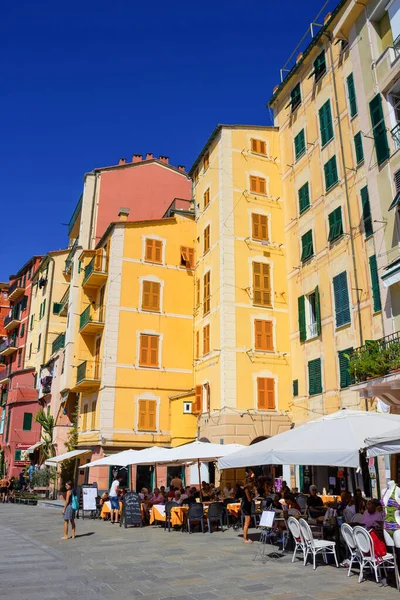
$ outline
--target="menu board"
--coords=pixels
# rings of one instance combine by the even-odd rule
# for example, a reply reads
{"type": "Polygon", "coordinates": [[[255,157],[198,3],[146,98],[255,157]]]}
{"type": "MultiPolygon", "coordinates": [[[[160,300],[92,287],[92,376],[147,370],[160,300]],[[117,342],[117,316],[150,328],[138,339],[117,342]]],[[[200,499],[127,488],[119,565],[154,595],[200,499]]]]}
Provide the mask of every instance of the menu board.
{"type": "Polygon", "coordinates": [[[134,492],[130,491],[125,494],[123,498],[122,519],[125,528],[129,525],[138,525],[142,526],[142,517],[140,501],[139,495],[134,492]]]}
{"type": "Polygon", "coordinates": [[[92,511],[96,510],[96,500],[98,492],[97,487],[82,487],[82,506],[84,511],[92,511]]]}

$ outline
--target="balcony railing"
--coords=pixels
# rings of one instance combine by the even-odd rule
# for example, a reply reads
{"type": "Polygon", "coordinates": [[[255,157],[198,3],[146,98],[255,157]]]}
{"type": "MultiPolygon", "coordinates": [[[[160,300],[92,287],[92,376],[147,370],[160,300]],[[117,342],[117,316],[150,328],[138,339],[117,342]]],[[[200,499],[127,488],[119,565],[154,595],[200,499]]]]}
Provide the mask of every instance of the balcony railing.
{"type": "Polygon", "coordinates": [[[400,149],[400,123],[397,123],[395,127],[391,130],[391,134],[396,150],[400,149]]]}
{"type": "Polygon", "coordinates": [[[52,342],[52,354],[56,353],[59,350],[64,347],[65,343],[65,334],[64,332],[60,334],[59,334],[56,339],[52,342]]]}
{"type": "Polygon", "coordinates": [[[382,377],[396,371],[400,370],[400,331],[377,340],[371,341],[366,341],[365,345],[354,350],[349,357],[349,365],[350,373],[355,383],[360,383],[372,378],[382,377]]]}
{"type": "Polygon", "coordinates": [[[71,271],[73,259],[73,256],[76,248],[78,244],[78,239],[76,239],[73,244],[68,255],[67,256],[65,263],[64,273],[68,275],[71,271]]]}
{"type": "Polygon", "coordinates": [[[104,309],[101,305],[96,311],[93,306],[89,305],[80,315],[80,331],[83,333],[97,333],[103,330],[104,326],[104,309]]]}
{"type": "Polygon", "coordinates": [[[20,319],[20,312],[19,307],[13,307],[10,312],[8,316],[4,318],[4,326],[5,328],[11,323],[14,321],[19,321],[20,319]]]}
{"type": "Polygon", "coordinates": [[[9,300],[14,301],[22,294],[24,293],[25,289],[25,283],[23,283],[20,279],[16,281],[9,287],[8,294],[8,296],[9,300]]]}
{"type": "Polygon", "coordinates": [[[70,235],[82,207],[82,196],[81,196],[75,208],[68,225],[68,235],[70,235]]]}
{"type": "Polygon", "coordinates": [[[6,355],[11,354],[12,351],[18,347],[17,342],[17,337],[13,335],[0,343],[0,354],[2,354],[6,355]]]}
{"type": "Polygon", "coordinates": [[[84,382],[92,383],[92,384],[100,381],[100,365],[99,361],[87,361],[87,360],[78,365],[77,370],[77,374],[76,385],[82,384],[84,382]]]}

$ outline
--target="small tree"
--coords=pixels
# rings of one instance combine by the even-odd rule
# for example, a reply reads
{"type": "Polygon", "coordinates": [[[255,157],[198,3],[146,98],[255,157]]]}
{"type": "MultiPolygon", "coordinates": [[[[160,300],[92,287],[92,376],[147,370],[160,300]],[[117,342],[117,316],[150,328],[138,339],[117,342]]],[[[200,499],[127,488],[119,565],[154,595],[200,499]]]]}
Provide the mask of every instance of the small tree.
{"type": "Polygon", "coordinates": [[[53,437],[54,423],[54,419],[50,412],[50,407],[48,407],[46,412],[42,409],[39,410],[35,417],[35,421],[41,425],[41,436],[43,443],[42,450],[46,458],[50,458],[54,456],[53,437]]]}
{"type": "MultiPolygon", "coordinates": [[[[77,446],[78,438],[78,419],[79,415],[78,410],[78,402],[76,403],[75,409],[72,415],[72,425],[68,433],[67,440],[65,445],[68,452],[75,450],[77,446]]],[[[74,475],[75,469],[76,459],[70,459],[72,460],[64,461],[61,465],[61,470],[60,474],[61,482],[61,487],[64,491],[66,482],[74,479],[74,475]]]]}

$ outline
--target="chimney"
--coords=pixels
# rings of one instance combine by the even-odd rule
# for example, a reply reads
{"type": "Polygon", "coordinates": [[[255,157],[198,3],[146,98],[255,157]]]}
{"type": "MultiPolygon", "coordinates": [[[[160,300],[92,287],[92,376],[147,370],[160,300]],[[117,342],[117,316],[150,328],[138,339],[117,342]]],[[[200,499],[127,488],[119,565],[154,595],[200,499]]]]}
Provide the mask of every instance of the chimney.
{"type": "Polygon", "coordinates": [[[132,159],[132,163],[134,163],[141,162],[143,159],[142,154],[133,154],[132,159]]]}
{"type": "Polygon", "coordinates": [[[324,18],[324,25],[326,25],[326,24],[330,19],[332,15],[332,14],[330,11],[324,18]]]}
{"type": "Polygon", "coordinates": [[[126,164],[126,158],[120,158],[119,161],[120,162],[117,164],[122,165],[126,164]]]}
{"type": "Polygon", "coordinates": [[[146,156],[146,160],[150,160],[153,159],[153,154],[151,153],[147,153],[146,156]]]}
{"type": "Polygon", "coordinates": [[[179,171],[185,172],[185,166],[181,165],[177,165],[179,166],[177,167],[179,171]]]}
{"type": "Polygon", "coordinates": [[[169,163],[169,157],[165,156],[161,156],[160,154],[159,160],[164,163],[167,164],[169,163]]]}
{"type": "Polygon", "coordinates": [[[130,209],[125,207],[120,207],[118,214],[119,220],[120,222],[127,221],[130,211],[130,209]]]}
{"type": "Polygon", "coordinates": [[[303,57],[303,53],[301,51],[296,58],[296,64],[297,64],[301,61],[303,57]]]}

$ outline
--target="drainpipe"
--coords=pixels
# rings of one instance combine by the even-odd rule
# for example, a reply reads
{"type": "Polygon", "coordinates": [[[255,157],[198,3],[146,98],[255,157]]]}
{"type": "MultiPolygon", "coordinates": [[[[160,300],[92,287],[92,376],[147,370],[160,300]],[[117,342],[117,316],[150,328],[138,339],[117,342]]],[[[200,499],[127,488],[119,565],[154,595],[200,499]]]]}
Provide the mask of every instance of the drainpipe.
{"type": "Polygon", "coordinates": [[[93,235],[92,232],[94,219],[95,205],[96,199],[97,183],[99,175],[95,172],[95,178],[93,194],[92,201],[91,213],[90,222],[90,226],[88,244],[89,249],[93,248],[92,247],[92,239],[93,235]]]}

